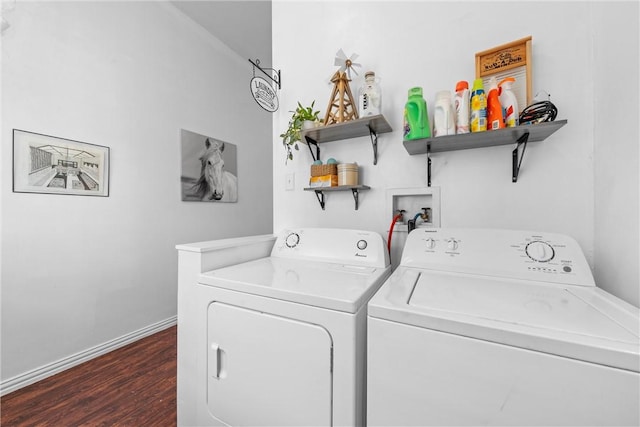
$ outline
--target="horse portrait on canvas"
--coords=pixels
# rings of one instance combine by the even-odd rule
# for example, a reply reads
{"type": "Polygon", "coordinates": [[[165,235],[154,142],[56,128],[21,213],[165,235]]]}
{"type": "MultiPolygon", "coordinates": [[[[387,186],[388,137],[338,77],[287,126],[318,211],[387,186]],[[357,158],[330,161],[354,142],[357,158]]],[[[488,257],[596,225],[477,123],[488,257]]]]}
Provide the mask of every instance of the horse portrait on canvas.
{"type": "MultiPolygon", "coordinates": [[[[185,139],[190,140],[193,135],[197,135],[183,130],[183,172],[182,176],[183,192],[183,200],[188,200],[210,202],[237,202],[238,192],[237,176],[228,169],[225,157],[225,152],[230,145],[235,150],[234,145],[209,137],[202,137],[198,138],[203,145],[197,158],[199,166],[199,175],[194,177],[195,167],[194,169],[195,156],[186,156],[191,157],[190,174],[185,172],[185,150],[185,139]]],[[[233,159],[235,164],[236,159],[234,154],[233,159]]],[[[190,147],[192,152],[194,147],[190,147]]]]}

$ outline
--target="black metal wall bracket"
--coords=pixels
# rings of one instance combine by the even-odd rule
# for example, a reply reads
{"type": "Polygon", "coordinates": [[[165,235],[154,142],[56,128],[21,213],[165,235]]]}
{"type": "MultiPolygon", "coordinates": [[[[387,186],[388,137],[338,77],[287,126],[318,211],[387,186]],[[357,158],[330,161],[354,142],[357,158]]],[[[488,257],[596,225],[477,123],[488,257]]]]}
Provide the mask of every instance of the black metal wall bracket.
{"type": "Polygon", "coordinates": [[[512,182],[517,182],[518,177],[521,164],[523,159],[527,144],[529,136],[529,132],[525,132],[521,137],[517,139],[516,143],[517,143],[516,147],[512,153],[512,182]],[[522,145],[522,151],[518,157],[519,150],[522,145]]]}
{"type": "Polygon", "coordinates": [[[313,139],[308,136],[305,136],[305,140],[306,140],[313,159],[314,161],[319,160],[320,160],[320,149],[318,143],[313,139]],[[315,146],[316,151],[315,156],[312,149],[311,145],[315,146]]]}
{"type": "MultiPolygon", "coordinates": [[[[250,59],[248,61],[256,68],[264,74],[277,85],[278,89],[281,89],[281,72],[280,70],[276,70],[272,68],[263,68],[259,65],[261,61],[257,58],[255,62],[250,59]],[[273,77],[271,73],[266,72],[265,70],[269,70],[275,74],[276,78],[273,77]]],[[[255,76],[255,72],[254,70],[254,74],[255,76]]]]}
{"type": "Polygon", "coordinates": [[[368,124],[367,126],[369,130],[373,151],[373,158],[374,156],[373,164],[375,165],[377,164],[378,152],[378,137],[376,131],[368,124]]]}
{"type": "Polygon", "coordinates": [[[355,204],[355,210],[358,210],[359,206],[359,189],[369,189],[365,186],[360,186],[352,188],[347,187],[349,186],[342,187],[313,188],[304,189],[307,190],[313,190],[323,211],[325,208],[325,196],[324,191],[337,191],[351,189],[355,204]]]}
{"type": "Polygon", "coordinates": [[[315,194],[319,202],[322,209],[323,210],[325,210],[325,203],[324,192],[321,190],[315,190],[315,194]]]}
{"type": "Polygon", "coordinates": [[[431,166],[432,162],[430,156],[430,148],[428,145],[427,150],[427,186],[430,187],[431,187],[431,166]]]}
{"type": "Polygon", "coordinates": [[[359,204],[359,193],[358,189],[354,188],[352,188],[352,192],[355,203],[355,210],[358,210],[359,204]]]}
{"type": "MultiPolygon", "coordinates": [[[[528,131],[516,140],[516,147],[512,153],[512,182],[517,182],[521,165],[524,155],[528,141],[529,135],[528,131]],[[523,149],[520,152],[520,147],[523,149]]],[[[430,155],[430,148],[431,147],[427,146],[427,186],[431,188],[431,167],[432,163],[430,155]]]]}

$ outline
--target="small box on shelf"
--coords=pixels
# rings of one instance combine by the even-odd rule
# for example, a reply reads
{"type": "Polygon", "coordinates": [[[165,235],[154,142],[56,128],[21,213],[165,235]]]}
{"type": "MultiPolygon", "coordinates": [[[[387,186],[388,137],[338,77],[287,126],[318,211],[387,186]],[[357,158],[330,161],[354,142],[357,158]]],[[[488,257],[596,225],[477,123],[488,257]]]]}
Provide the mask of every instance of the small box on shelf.
{"type": "Polygon", "coordinates": [[[309,183],[310,188],[319,188],[334,187],[338,186],[338,175],[328,174],[330,175],[312,176],[311,175],[309,183]]]}
{"type": "Polygon", "coordinates": [[[321,188],[334,187],[338,185],[338,181],[337,164],[312,164],[310,168],[310,175],[309,186],[312,188],[321,188]]]}

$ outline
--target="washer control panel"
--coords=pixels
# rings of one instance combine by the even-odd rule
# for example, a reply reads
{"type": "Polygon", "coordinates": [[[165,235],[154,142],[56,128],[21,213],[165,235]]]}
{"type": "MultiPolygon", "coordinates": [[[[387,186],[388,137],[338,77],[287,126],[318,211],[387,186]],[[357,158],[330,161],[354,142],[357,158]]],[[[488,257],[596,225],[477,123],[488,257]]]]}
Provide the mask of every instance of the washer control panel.
{"type": "Polygon", "coordinates": [[[312,228],[284,229],[279,235],[273,248],[271,256],[318,261],[322,261],[352,265],[360,265],[385,268],[390,265],[387,250],[381,235],[375,232],[359,230],[344,229],[312,228]]]}
{"type": "Polygon", "coordinates": [[[294,232],[290,232],[285,238],[285,243],[287,247],[291,248],[295,248],[298,244],[300,240],[300,238],[298,234],[294,232]]]}
{"type": "Polygon", "coordinates": [[[580,247],[576,241],[568,236],[555,233],[545,233],[525,231],[490,229],[465,229],[426,228],[413,230],[408,236],[402,256],[401,265],[446,271],[543,281],[568,284],[591,286],[595,285],[590,268],[580,247]]]}
{"type": "Polygon", "coordinates": [[[555,256],[555,252],[553,248],[549,243],[542,241],[537,240],[531,242],[526,245],[525,250],[528,257],[535,261],[540,262],[548,262],[552,260],[555,256]]]}

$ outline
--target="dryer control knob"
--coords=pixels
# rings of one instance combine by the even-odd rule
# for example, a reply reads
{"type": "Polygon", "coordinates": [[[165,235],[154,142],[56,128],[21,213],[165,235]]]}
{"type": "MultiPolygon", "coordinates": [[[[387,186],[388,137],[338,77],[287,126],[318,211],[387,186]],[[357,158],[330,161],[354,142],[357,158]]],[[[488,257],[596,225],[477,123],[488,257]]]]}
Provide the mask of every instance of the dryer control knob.
{"type": "Polygon", "coordinates": [[[449,239],[447,242],[447,248],[450,250],[456,250],[458,247],[458,242],[454,239],[449,239]]]}
{"type": "Polygon", "coordinates": [[[535,261],[542,262],[547,262],[554,258],[555,252],[552,246],[545,242],[541,241],[532,241],[527,245],[525,249],[526,253],[529,257],[535,261]]]}
{"type": "Polygon", "coordinates": [[[296,247],[300,240],[299,234],[295,233],[291,233],[285,238],[285,243],[287,247],[292,248],[296,247]]]}
{"type": "Polygon", "coordinates": [[[361,250],[363,250],[367,248],[367,244],[368,245],[366,240],[359,240],[357,243],[357,248],[361,250]]]}
{"type": "Polygon", "coordinates": [[[436,244],[435,240],[432,238],[427,238],[425,241],[425,245],[427,249],[434,249],[436,244]]]}

